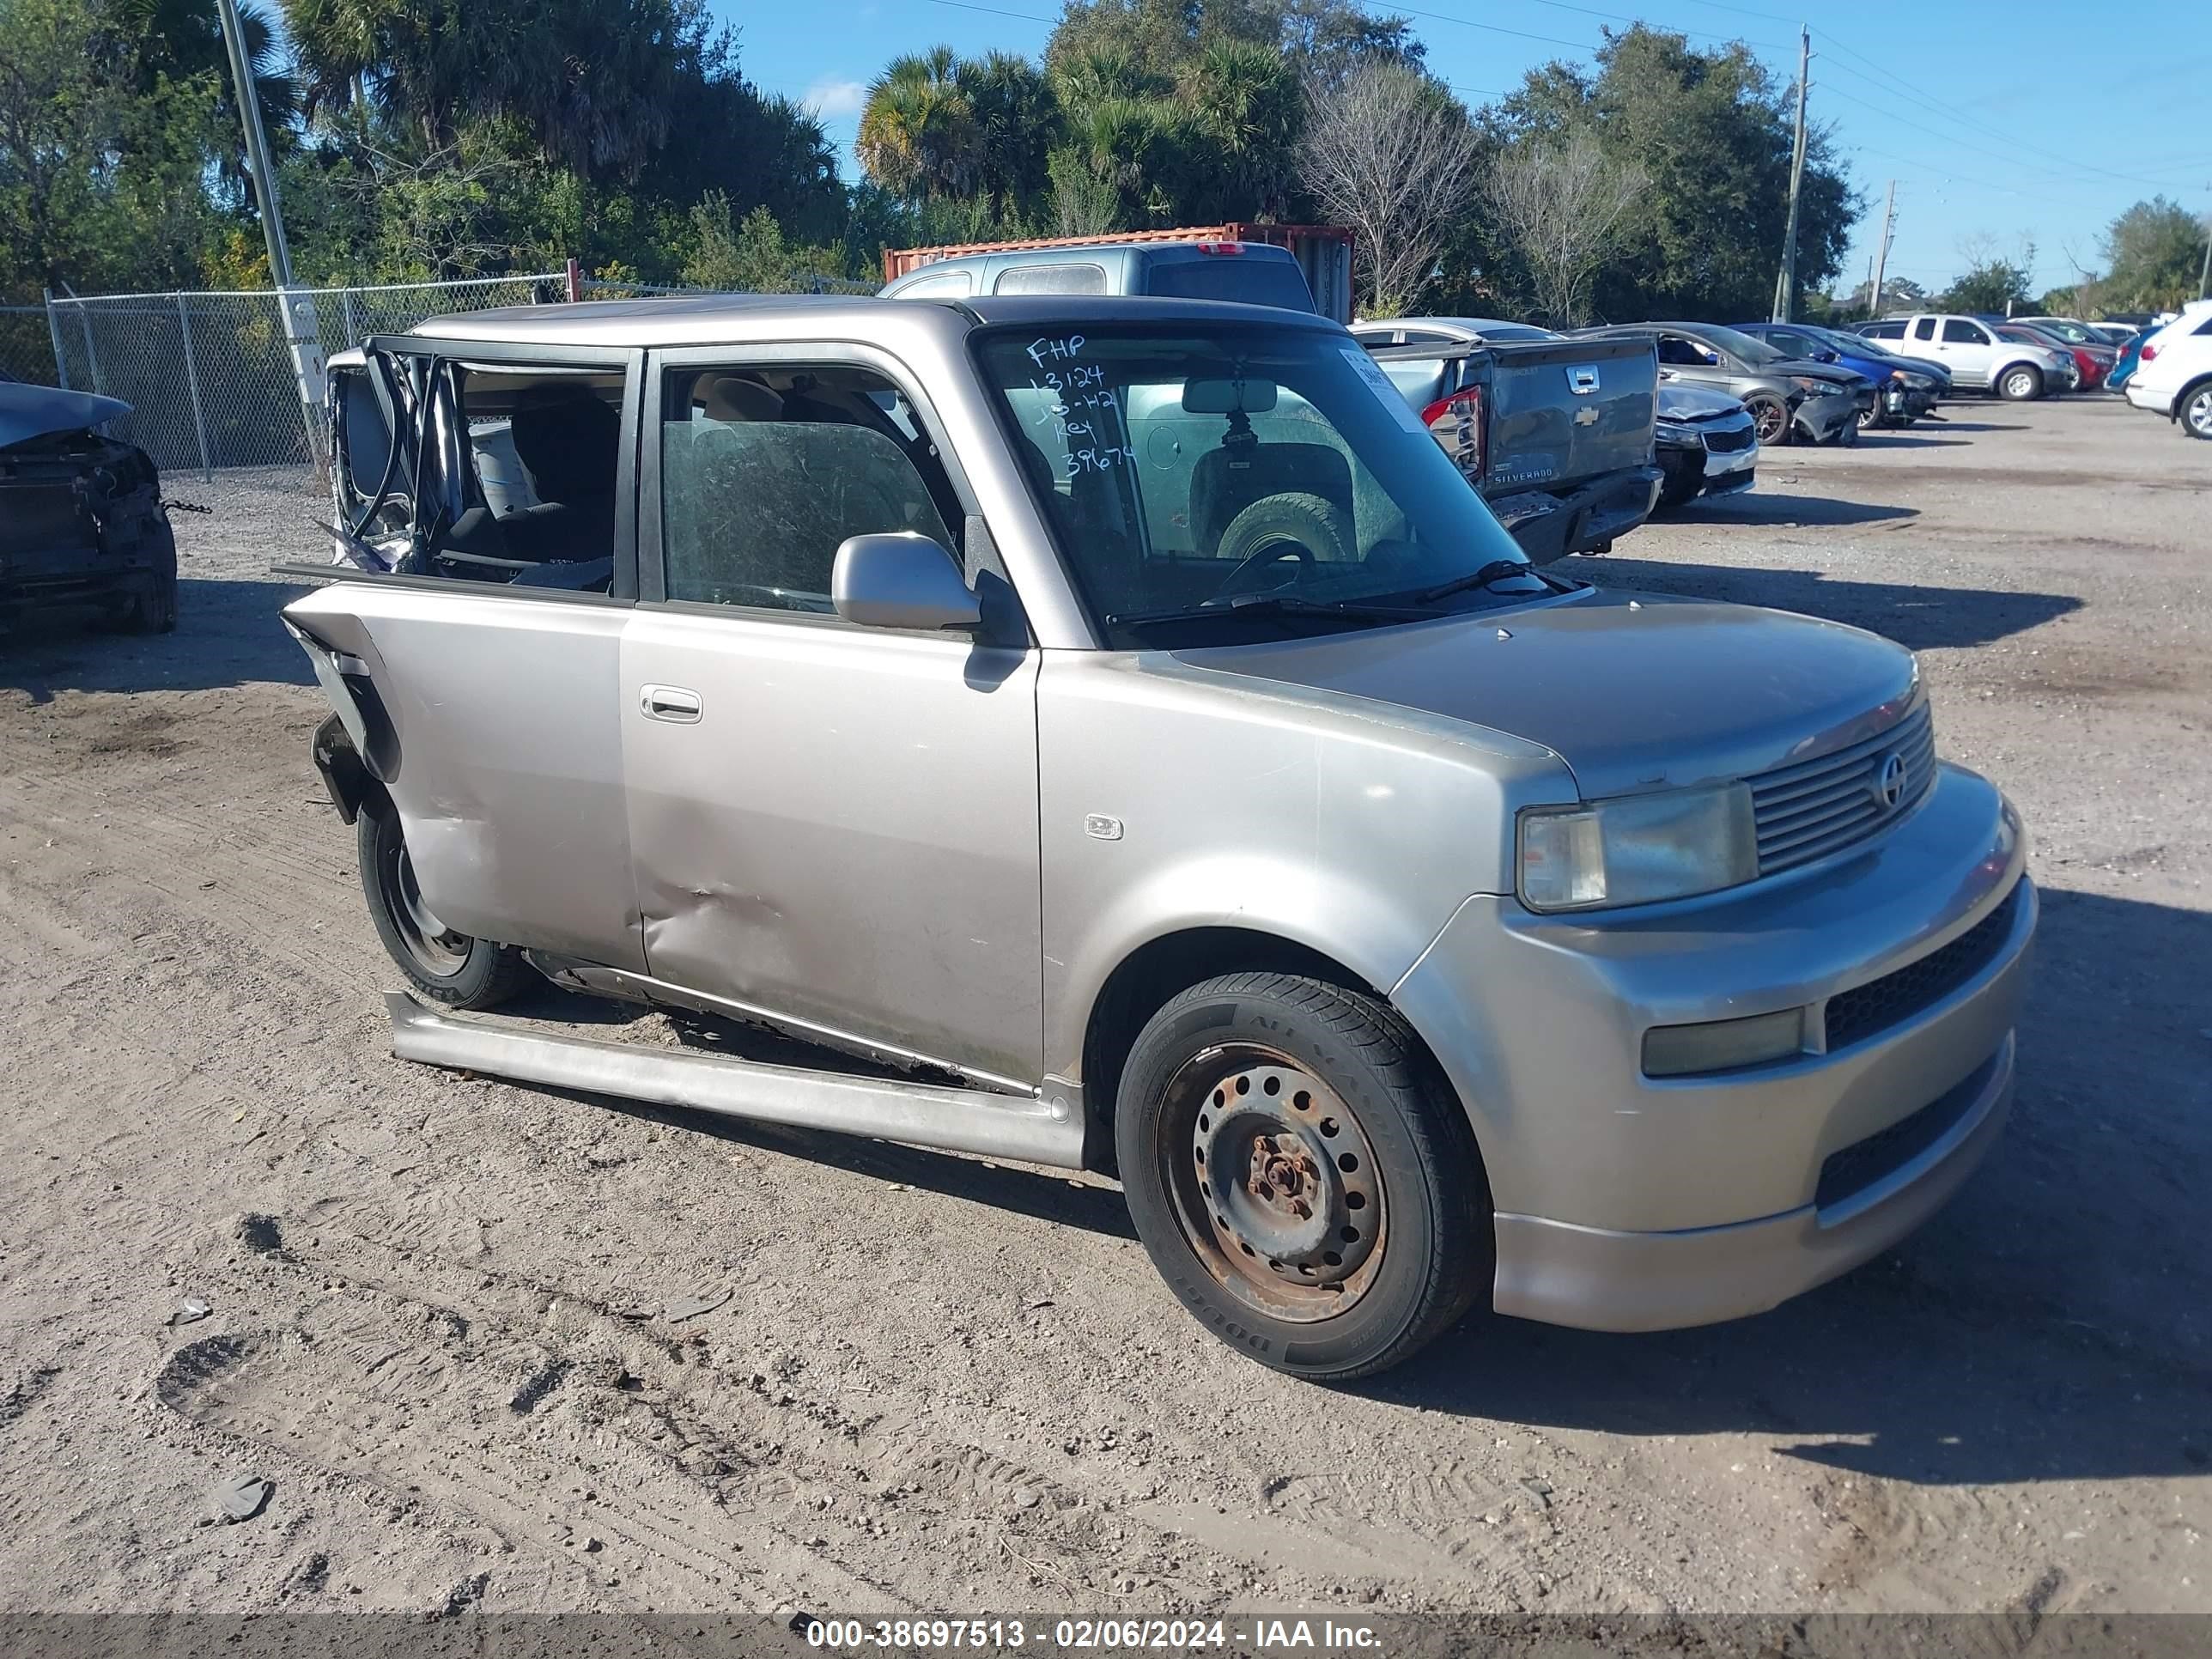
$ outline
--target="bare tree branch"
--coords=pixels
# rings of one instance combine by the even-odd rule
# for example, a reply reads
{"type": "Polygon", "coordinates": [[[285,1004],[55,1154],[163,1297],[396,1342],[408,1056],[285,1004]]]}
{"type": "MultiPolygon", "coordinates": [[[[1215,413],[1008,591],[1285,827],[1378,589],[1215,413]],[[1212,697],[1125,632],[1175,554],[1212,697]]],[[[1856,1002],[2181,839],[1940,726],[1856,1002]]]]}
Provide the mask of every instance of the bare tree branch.
{"type": "Polygon", "coordinates": [[[1586,131],[1565,143],[1531,142],[1499,153],[1484,180],[1484,193],[1500,228],[1517,247],[1534,280],[1539,308],[1551,324],[1568,328],[1583,322],[1592,278],[1627,234],[1631,210],[1649,183],[1641,167],[1610,159],[1586,131]]]}
{"type": "Polygon", "coordinates": [[[1417,71],[1392,62],[1363,64],[1334,85],[1316,82],[1309,88],[1310,107],[1301,159],[1303,180],[1329,218],[1353,229],[1369,290],[1370,316],[1398,315],[1409,307],[1432,276],[1449,226],[1472,204],[1480,185],[1479,143],[1463,111],[1445,88],[1417,71]]]}

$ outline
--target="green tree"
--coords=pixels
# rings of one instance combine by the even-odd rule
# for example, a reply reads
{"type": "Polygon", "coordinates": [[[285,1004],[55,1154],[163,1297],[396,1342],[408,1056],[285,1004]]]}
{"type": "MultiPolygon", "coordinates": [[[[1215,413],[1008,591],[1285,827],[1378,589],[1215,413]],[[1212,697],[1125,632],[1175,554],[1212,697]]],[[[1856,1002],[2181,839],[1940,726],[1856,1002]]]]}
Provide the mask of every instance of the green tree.
{"type": "Polygon", "coordinates": [[[219,133],[219,92],[211,77],[149,73],[133,34],[112,16],[76,0],[0,0],[0,296],[33,298],[43,286],[86,292],[186,284],[195,280],[203,256],[221,240],[224,222],[204,182],[219,133]]]}
{"type": "Polygon", "coordinates": [[[981,142],[974,105],[960,78],[961,62],[950,47],[940,46],[926,53],[905,55],[893,60],[871,87],[860,121],[855,149],[860,164],[872,179],[897,194],[916,200],[965,194],[973,188],[979,172],[981,142]]]}
{"type": "Polygon", "coordinates": [[[2106,276],[2081,286],[2081,300],[2084,308],[2097,313],[2169,309],[2197,296],[2208,234],[2212,236],[2212,221],[2198,217],[2162,195],[2134,204],[2111,223],[2103,240],[2107,268],[2106,276]]]}
{"type": "Polygon", "coordinates": [[[1937,304],[1943,310],[1970,313],[2008,314],[2013,309],[2024,307],[2032,296],[2027,266],[2033,262],[2017,263],[1986,255],[1968,266],[1938,298],[1937,304]]]}
{"type": "MultiPolygon", "coordinates": [[[[1507,147],[1589,131],[1609,156],[1639,169],[1648,180],[1619,247],[1594,279],[1592,307],[1599,315],[1621,320],[1675,317],[1724,320],[1765,314],[1771,303],[1784,240],[1794,137],[1794,88],[1782,83],[1740,42],[1701,50],[1681,34],[1638,25],[1607,35],[1592,72],[1556,62],[1528,74],[1519,89],[1485,115],[1492,141],[1507,147]]],[[[1835,276],[1863,204],[1824,130],[1810,131],[1801,203],[1796,274],[1804,288],[1818,287],[1835,276]]],[[[1478,237],[1474,258],[1510,275],[1514,261],[1478,237]]]]}
{"type": "Polygon", "coordinates": [[[779,293],[815,291],[821,276],[834,272],[844,263],[842,248],[805,246],[788,241],[775,216],[764,207],[757,207],[734,225],[728,198],[718,191],[695,205],[690,216],[696,245],[680,272],[684,283],[728,292],[779,293]]]}

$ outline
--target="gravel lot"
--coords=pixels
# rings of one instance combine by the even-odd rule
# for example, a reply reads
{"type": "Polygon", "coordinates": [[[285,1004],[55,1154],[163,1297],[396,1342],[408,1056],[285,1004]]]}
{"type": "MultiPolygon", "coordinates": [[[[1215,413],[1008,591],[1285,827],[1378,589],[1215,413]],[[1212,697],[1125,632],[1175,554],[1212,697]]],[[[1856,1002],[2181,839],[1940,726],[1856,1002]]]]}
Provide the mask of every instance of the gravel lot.
{"type": "Polygon", "coordinates": [[[1962,1197],[1900,1252],[1766,1317],[1699,1332],[1626,1339],[1476,1318],[1410,1368],[1346,1393],[1303,1387],[1239,1360],[1176,1309],[1146,1264],[1110,1184],[867,1143],[769,1132],[441,1073],[389,1058],[380,994],[396,984],[362,911],[349,834],[322,799],[306,750],[320,701],[277,621],[270,562],[313,554],[319,498],[290,474],[169,483],[215,514],[178,517],[185,578],[179,632],[149,641],[51,629],[0,641],[0,1058],[9,1083],[0,1144],[0,1609],[1103,1609],[1154,1613],[1293,1606],[1390,1609],[2212,1611],[2212,1261],[2203,1221],[2212,1168],[2212,451],[2110,399],[2048,406],[1954,405],[1951,420],[1843,451],[1770,453],[1756,493],[1644,530],[1580,575],[1801,610],[1881,629],[1922,653],[1945,752],[2000,780],[2030,823],[2046,907],[2014,1127],[1962,1197]],[[216,1525],[215,1488],[240,1472],[274,1482],[253,1520],[216,1525]],[[702,1288],[732,1299],[681,1323],[666,1307],[702,1288]],[[197,1323],[167,1323],[187,1296],[212,1305],[197,1323]]]}

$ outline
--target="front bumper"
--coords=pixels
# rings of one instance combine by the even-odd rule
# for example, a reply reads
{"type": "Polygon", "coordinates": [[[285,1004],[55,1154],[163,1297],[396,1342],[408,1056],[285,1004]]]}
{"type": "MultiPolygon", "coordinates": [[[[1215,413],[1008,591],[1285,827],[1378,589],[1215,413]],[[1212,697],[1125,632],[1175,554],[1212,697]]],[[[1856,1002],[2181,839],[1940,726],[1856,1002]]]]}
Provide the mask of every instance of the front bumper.
{"type": "Polygon", "coordinates": [[[1609,474],[1563,493],[1522,492],[1490,500],[1489,505],[1532,562],[1541,566],[1572,554],[1595,552],[1645,522],[1656,501],[1662,477],[1659,465],[1650,465],[1609,474]]]}
{"type": "Polygon", "coordinates": [[[1807,398],[1798,404],[1794,416],[1797,425],[1808,438],[1816,443],[1831,443],[1847,432],[1856,433],[1861,400],[1858,395],[1849,392],[1822,398],[1807,398]]]}
{"type": "Polygon", "coordinates": [[[1535,916],[1506,897],[1470,899],[1393,995],[1430,1043],[1469,1110],[1497,1209],[1494,1307],[1504,1313],[1583,1328],[1634,1331],[1711,1322],[1758,1312],[1863,1261],[1916,1227],[1954,1192],[1997,1133],[2009,1100],[2013,1036],[2037,909],[2016,817],[1992,785],[1948,765],[1923,803],[1881,836],[1822,862],[1731,893],[1596,917],[1535,916]],[[1642,1073],[1643,1036],[1650,1027],[1746,1017],[1796,1006],[1807,1010],[1808,1053],[1739,1072],[1654,1079],[1642,1073]]]}

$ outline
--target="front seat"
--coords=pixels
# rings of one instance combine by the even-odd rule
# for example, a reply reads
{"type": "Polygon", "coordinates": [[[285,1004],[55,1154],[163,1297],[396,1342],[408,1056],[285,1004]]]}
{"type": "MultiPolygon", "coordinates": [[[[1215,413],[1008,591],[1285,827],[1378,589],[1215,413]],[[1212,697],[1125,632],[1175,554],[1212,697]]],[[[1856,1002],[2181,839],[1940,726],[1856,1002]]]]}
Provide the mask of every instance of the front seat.
{"type": "Polygon", "coordinates": [[[539,504],[499,520],[508,548],[516,558],[544,562],[592,561],[612,556],[616,503],[616,478],[620,434],[620,415],[586,387],[572,382],[557,382],[524,392],[512,415],[511,434],[516,455],[528,471],[539,504]]]}

